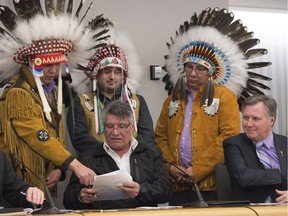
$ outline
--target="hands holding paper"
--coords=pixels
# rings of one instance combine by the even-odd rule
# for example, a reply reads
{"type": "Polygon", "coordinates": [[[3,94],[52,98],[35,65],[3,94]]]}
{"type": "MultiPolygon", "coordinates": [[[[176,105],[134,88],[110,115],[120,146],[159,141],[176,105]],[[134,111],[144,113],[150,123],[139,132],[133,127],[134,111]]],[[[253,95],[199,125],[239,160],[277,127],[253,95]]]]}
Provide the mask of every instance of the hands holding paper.
{"type": "Polygon", "coordinates": [[[97,199],[100,194],[100,192],[93,188],[82,188],[78,195],[79,201],[83,203],[91,203],[97,200],[97,199]]]}
{"type": "MultiPolygon", "coordinates": [[[[79,193],[78,197],[80,201],[80,202],[89,204],[90,203],[95,202],[100,195],[100,192],[98,191],[94,188],[82,188],[80,192],[79,193]]],[[[136,182],[123,182],[122,184],[118,186],[129,198],[135,198],[139,193],[140,189],[140,185],[136,182]]]]}
{"type": "Polygon", "coordinates": [[[130,198],[135,198],[139,193],[140,189],[140,185],[136,182],[132,181],[133,182],[123,182],[122,186],[120,186],[120,187],[125,194],[130,198]]]}

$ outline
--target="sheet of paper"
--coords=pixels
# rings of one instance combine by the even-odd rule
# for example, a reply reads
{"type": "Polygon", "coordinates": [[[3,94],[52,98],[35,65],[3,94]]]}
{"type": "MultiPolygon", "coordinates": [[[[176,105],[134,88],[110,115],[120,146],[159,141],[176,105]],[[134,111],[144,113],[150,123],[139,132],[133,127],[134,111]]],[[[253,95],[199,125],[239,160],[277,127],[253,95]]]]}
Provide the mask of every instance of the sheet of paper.
{"type": "Polygon", "coordinates": [[[93,188],[94,188],[101,193],[97,200],[112,200],[127,199],[128,197],[123,192],[120,188],[123,182],[132,182],[132,178],[130,174],[123,170],[119,170],[105,174],[95,176],[94,179],[93,188]]]}

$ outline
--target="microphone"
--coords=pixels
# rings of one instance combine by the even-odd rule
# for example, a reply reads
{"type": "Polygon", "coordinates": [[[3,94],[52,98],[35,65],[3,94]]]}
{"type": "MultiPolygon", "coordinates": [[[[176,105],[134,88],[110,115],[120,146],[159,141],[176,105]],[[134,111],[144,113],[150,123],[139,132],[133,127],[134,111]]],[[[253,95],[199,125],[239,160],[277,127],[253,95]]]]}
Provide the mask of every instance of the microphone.
{"type": "Polygon", "coordinates": [[[183,207],[190,207],[203,208],[208,207],[208,204],[204,201],[199,188],[194,178],[181,169],[177,166],[172,163],[165,160],[164,161],[164,162],[169,164],[176,168],[178,170],[182,173],[184,177],[191,179],[195,190],[197,195],[198,201],[194,202],[188,203],[183,204],[183,207]]]}
{"type": "Polygon", "coordinates": [[[45,191],[48,201],[49,206],[45,207],[41,207],[40,209],[37,209],[32,212],[33,216],[35,214],[62,214],[60,210],[56,207],[54,203],[50,192],[43,180],[35,173],[21,161],[19,159],[18,160],[14,154],[10,153],[10,156],[14,162],[16,161],[21,164],[24,168],[30,171],[43,185],[45,189],[45,191]]]}

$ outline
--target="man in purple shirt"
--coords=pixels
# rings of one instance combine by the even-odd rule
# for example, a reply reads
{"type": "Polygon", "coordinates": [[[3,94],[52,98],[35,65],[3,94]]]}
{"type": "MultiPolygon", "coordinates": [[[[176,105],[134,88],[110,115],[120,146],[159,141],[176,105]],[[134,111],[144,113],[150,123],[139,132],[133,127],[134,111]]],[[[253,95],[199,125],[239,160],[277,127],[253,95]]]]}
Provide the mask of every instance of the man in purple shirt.
{"type": "Polygon", "coordinates": [[[242,106],[242,111],[243,115],[242,122],[244,133],[225,139],[223,143],[224,147],[225,162],[231,179],[232,191],[232,198],[236,200],[249,200],[252,202],[288,202],[287,179],[287,137],[273,133],[272,129],[276,119],[277,102],[272,98],[264,95],[254,95],[246,99],[242,106]]]}

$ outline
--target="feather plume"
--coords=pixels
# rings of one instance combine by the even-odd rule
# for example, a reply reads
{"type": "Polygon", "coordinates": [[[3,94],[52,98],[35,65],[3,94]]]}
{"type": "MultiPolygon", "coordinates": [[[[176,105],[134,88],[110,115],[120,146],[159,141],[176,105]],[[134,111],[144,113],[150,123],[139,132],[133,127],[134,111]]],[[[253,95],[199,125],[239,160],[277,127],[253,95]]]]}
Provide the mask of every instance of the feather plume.
{"type": "Polygon", "coordinates": [[[254,39],[250,39],[243,42],[239,44],[239,47],[244,53],[249,49],[257,45],[260,41],[259,39],[255,38],[254,39]]]}
{"type": "Polygon", "coordinates": [[[208,106],[210,106],[212,104],[214,96],[214,84],[212,80],[210,79],[209,79],[204,88],[203,94],[200,102],[200,106],[203,106],[205,104],[206,100],[208,100],[207,105],[208,106]]]}
{"type": "Polygon", "coordinates": [[[42,10],[41,5],[39,0],[32,0],[34,1],[28,0],[20,0],[16,1],[13,1],[15,10],[20,19],[24,19],[28,20],[32,18],[34,16],[38,14],[44,15],[42,14],[44,14],[42,10]]]}
{"type": "Polygon", "coordinates": [[[247,98],[251,96],[246,90],[248,89],[246,88],[242,91],[241,96],[246,99],[247,98]]]}
{"type": "Polygon", "coordinates": [[[97,16],[91,20],[88,24],[89,27],[93,29],[107,28],[108,29],[113,27],[114,25],[108,18],[104,17],[103,18],[103,14],[101,14],[97,16]]]}
{"type": "Polygon", "coordinates": [[[205,26],[209,18],[210,14],[211,8],[206,8],[208,9],[203,10],[199,16],[198,20],[197,21],[197,25],[204,26],[205,26]]]}
{"type": "MultiPolygon", "coordinates": [[[[197,14],[194,12],[190,19],[190,27],[197,25],[197,19],[198,21],[197,14]]],[[[178,35],[177,32],[176,35],[178,35]]]]}
{"type": "MultiPolygon", "coordinates": [[[[101,43],[94,45],[91,49],[91,50],[95,50],[106,45],[106,43],[101,43]]],[[[106,37],[111,37],[109,36],[108,36],[106,37]]]]}
{"type": "Polygon", "coordinates": [[[185,31],[184,26],[181,24],[179,28],[179,34],[182,35],[185,31]]]}
{"type": "Polygon", "coordinates": [[[253,95],[256,94],[260,94],[264,95],[264,93],[260,90],[249,83],[247,83],[247,86],[246,91],[251,94],[253,95]]]}
{"type": "Polygon", "coordinates": [[[221,32],[225,35],[229,35],[228,36],[232,35],[236,35],[238,33],[239,29],[241,29],[243,26],[242,21],[238,19],[238,20],[235,21],[230,24],[232,25],[229,25],[227,29],[223,30],[223,32],[221,32]]]}
{"type": "Polygon", "coordinates": [[[238,30],[235,30],[235,32],[229,32],[228,34],[231,38],[235,36],[236,35],[242,35],[246,33],[248,29],[247,28],[247,27],[242,25],[238,30]]]}
{"type": "Polygon", "coordinates": [[[68,13],[66,14],[71,14],[73,9],[73,0],[69,0],[68,3],[66,12],[68,13]]]}
{"type": "Polygon", "coordinates": [[[174,41],[172,37],[170,37],[171,43],[173,46],[174,42],[174,41]]]}
{"type": "Polygon", "coordinates": [[[261,88],[266,90],[270,90],[271,89],[267,86],[257,81],[252,79],[248,79],[247,82],[247,84],[252,85],[252,86],[261,88]]]}
{"type": "Polygon", "coordinates": [[[75,17],[79,18],[77,17],[79,17],[79,13],[80,13],[82,7],[85,0],[81,0],[79,5],[75,14],[75,17]]]}
{"type": "Polygon", "coordinates": [[[13,31],[15,27],[16,23],[17,16],[10,8],[6,6],[0,5],[0,19],[5,28],[10,31],[13,31]]]}
{"type": "Polygon", "coordinates": [[[92,1],[86,10],[83,16],[80,21],[80,24],[86,16],[89,10],[92,8],[93,3],[92,1]]]}
{"type": "Polygon", "coordinates": [[[254,34],[254,32],[242,32],[244,33],[240,33],[235,35],[231,35],[231,40],[232,38],[235,42],[240,43],[253,38],[254,34]]]}
{"type": "Polygon", "coordinates": [[[252,62],[254,63],[248,63],[248,69],[252,69],[265,67],[271,65],[271,62],[254,62],[256,63],[252,62]]]}
{"type": "Polygon", "coordinates": [[[211,12],[209,19],[207,21],[207,26],[211,26],[212,23],[215,18],[219,12],[219,8],[217,7],[215,7],[211,12]]]}
{"type": "Polygon", "coordinates": [[[252,49],[248,50],[245,54],[246,58],[250,59],[253,58],[265,55],[268,53],[267,49],[252,49]]]}
{"type": "Polygon", "coordinates": [[[214,28],[218,28],[218,26],[222,23],[226,16],[228,12],[226,8],[225,10],[224,8],[220,10],[216,13],[216,14],[215,18],[211,21],[211,26],[216,27],[214,28]]]}
{"type": "Polygon", "coordinates": [[[252,78],[260,80],[270,81],[273,80],[269,77],[256,73],[249,71],[248,70],[248,74],[250,78],[252,78]]]}
{"type": "Polygon", "coordinates": [[[55,14],[58,15],[63,14],[64,13],[65,1],[66,0],[57,0],[57,2],[55,10],[55,14]]]}
{"type": "Polygon", "coordinates": [[[92,70],[86,67],[79,64],[77,64],[76,69],[78,69],[84,71],[92,71],[92,70]]]}
{"type": "MultiPolygon", "coordinates": [[[[109,29],[103,29],[103,30],[99,32],[94,35],[93,34],[93,38],[97,38],[109,32],[109,29]]],[[[108,35],[106,35],[105,39],[104,37],[105,40],[107,36],[110,36],[108,35]]]]}
{"type": "Polygon", "coordinates": [[[46,12],[47,15],[55,14],[55,10],[54,1],[52,0],[45,0],[45,4],[46,12]]]}
{"type": "Polygon", "coordinates": [[[167,42],[166,45],[169,50],[171,46],[171,44],[167,42]]]}
{"type": "Polygon", "coordinates": [[[216,26],[215,27],[221,32],[223,32],[224,29],[227,29],[231,22],[232,22],[234,18],[234,14],[231,12],[232,13],[228,13],[228,11],[224,11],[224,12],[221,18],[221,22],[218,22],[216,26]]]}
{"type": "Polygon", "coordinates": [[[185,21],[183,25],[184,26],[184,30],[185,32],[189,30],[190,26],[189,25],[189,21],[185,21]]]}

